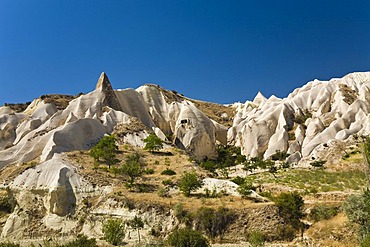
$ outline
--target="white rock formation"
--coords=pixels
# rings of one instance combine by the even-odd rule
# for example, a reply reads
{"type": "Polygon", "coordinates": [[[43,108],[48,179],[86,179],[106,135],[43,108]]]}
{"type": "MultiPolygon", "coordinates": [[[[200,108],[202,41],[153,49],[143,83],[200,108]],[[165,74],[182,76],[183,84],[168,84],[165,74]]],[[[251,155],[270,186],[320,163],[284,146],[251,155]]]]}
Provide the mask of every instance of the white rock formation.
{"type": "MultiPolygon", "coordinates": [[[[18,176],[9,184],[9,188],[17,201],[17,205],[14,211],[7,220],[3,228],[1,236],[6,237],[20,238],[27,227],[29,223],[29,214],[35,209],[41,210],[45,209],[42,222],[48,227],[55,228],[65,215],[74,214],[77,205],[81,203],[83,195],[98,191],[90,183],[77,174],[76,168],[67,161],[63,159],[62,155],[54,155],[53,158],[33,168],[30,168],[18,176]],[[35,204],[36,202],[41,203],[41,205],[35,204]]],[[[60,223],[58,228],[63,227],[60,223]]]]}
{"type": "Polygon", "coordinates": [[[94,91],[71,100],[66,108],[59,110],[53,102],[46,102],[40,98],[33,101],[23,113],[15,113],[8,107],[0,107],[0,168],[8,164],[26,162],[39,158],[42,162],[51,159],[54,154],[76,150],[89,149],[105,134],[112,132],[117,124],[122,124],[135,130],[120,136],[124,142],[143,147],[143,140],[151,131],[165,141],[170,136],[178,146],[185,149],[197,159],[210,158],[216,156],[215,147],[216,141],[226,144],[227,128],[209,118],[198,109],[194,105],[190,100],[154,85],[147,85],[140,87],[136,90],[132,89],[118,90],[114,91],[106,74],[102,72],[94,91]],[[145,126],[138,130],[137,126],[145,126]]]}
{"type": "Polygon", "coordinates": [[[233,125],[228,132],[228,139],[229,143],[241,146],[243,154],[250,156],[264,155],[266,159],[278,151],[286,151],[294,156],[291,161],[295,163],[300,156],[307,157],[321,144],[334,140],[344,140],[353,134],[364,135],[370,134],[369,118],[370,108],[369,102],[370,96],[370,72],[351,73],[340,79],[333,79],[329,81],[323,81],[315,80],[293,91],[287,98],[279,99],[273,96],[266,100],[259,92],[254,101],[238,105],[233,125]]]}

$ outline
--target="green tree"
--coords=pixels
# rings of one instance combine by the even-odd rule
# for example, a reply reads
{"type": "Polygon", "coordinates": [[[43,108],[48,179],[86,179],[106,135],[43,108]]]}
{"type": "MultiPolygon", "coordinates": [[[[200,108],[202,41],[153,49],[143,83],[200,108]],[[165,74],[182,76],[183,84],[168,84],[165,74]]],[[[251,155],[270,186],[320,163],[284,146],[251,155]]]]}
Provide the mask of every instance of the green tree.
{"type": "Polygon", "coordinates": [[[214,239],[216,236],[220,236],[221,240],[229,225],[233,222],[234,218],[234,214],[230,209],[223,207],[219,207],[216,211],[214,208],[204,207],[200,207],[195,213],[193,217],[194,219],[197,230],[203,231],[210,239],[214,239]]]}
{"type": "Polygon", "coordinates": [[[248,197],[252,192],[252,189],[254,189],[252,182],[249,181],[244,179],[244,182],[238,186],[240,187],[237,188],[237,192],[244,198],[248,197]]]}
{"type": "Polygon", "coordinates": [[[244,167],[243,168],[245,171],[254,172],[252,171],[258,168],[262,169],[266,169],[267,168],[267,164],[266,163],[262,158],[258,157],[252,157],[244,163],[244,167]]]}
{"type": "Polygon", "coordinates": [[[195,230],[184,228],[185,229],[176,230],[169,235],[167,242],[168,245],[174,247],[206,247],[210,246],[208,240],[199,232],[195,230]]]}
{"type": "Polygon", "coordinates": [[[90,156],[94,158],[95,162],[99,162],[102,160],[101,159],[106,163],[108,164],[110,170],[111,165],[113,165],[119,162],[120,161],[116,159],[116,153],[118,149],[118,148],[115,143],[115,139],[114,135],[109,135],[111,136],[104,136],[89,152],[90,156]]]}
{"type": "Polygon", "coordinates": [[[303,226],[300,220],[304,217],[305,214],[304,214],[303,210],[304,202],[301,196],[296,192],[292,192],[286,193],[284,192],[280,194],[280,195],[276,197],[274,201],[276,206],[278,207],[279,215],[284,219],[285,223],[289,224],[296,229],[302,229],[303,226]]]}
{"type": "Polygon", "coordinates": [[[317,222],[323,220],[328,220],[332,218],[339,213],[339,209],[337,206],[321,205],[315,205],[311,210],[309,216],[309,218],[315,222],[317,222]]]}
{"type": "Polygon", "coordinates": [[[151,152],[158,151],[163,148],[163,141],[158,137],[154,134],[150,134],[148,137],[143,140],[145,144],[144,150],[149,150],[151,152]]]}
{"type": "Polygon", "coordinates": [[[124,238],[125,234],[125,227],[124,222],[120,219],[115,219],[111,218],[106,221],[103,225],[102,231],[104,235],[104,239],[111,244],[116,246],[120,244],[124,238]]]}
{"type": "Polygon", "coordinates": [[[128,225],[134,229],[138,231],[138,232],[139,244],[140,242],[140,228],[141,230],[144,226],[144,223],[142,219],[139,217],[135,216],[133,219],[128,222],[128,225]]]}
{"type": "Polygon", "coordinates": [[[229,167],[234,166],[238,164],[242,164],[246,161],[246,157],[245,156],[241,154],[241,150],[240,147],[231,146],[223,145],[217,145],[216,149],[217,153],[217,158],[215,159],[207,159],[201,162],[200,165],[203,168],[217,175],[216,170],[219,169],[223,170],[223,175],[227,175],[225,172],[227,167],[229,167]]]}
{"type": "Polygon", "coordinates": [[[370,189],[365,189],[362,194],[358,195],[351,195],[343,205],[343,209],[347,216],[350,222],[360,225],[360,230],[359,235],[360,239],[364,238],[366,235],[370,234],[370,189]]]}
{"type": "Polygon", "coordinates": [[[140,159],[140,155],[137,153],[133,153],[135,154],[128,155],[125,160],[125,162],[120,169],[123,174],[129,177],[129,187],[132,187],[135,181],[138,177],[142,176],[143,172],[142,163],[141,165],[140,159]]]}
{"type": "Polygon", "coordinates": [[[185,172],[181,177],[178,183],[179,190],[186,196],[188,197],[189,196],[191,192],[196,190],[202,186],[202,182],[200,178],[199,179],[197,175],[194,170],[191,172],[185,172]]]}

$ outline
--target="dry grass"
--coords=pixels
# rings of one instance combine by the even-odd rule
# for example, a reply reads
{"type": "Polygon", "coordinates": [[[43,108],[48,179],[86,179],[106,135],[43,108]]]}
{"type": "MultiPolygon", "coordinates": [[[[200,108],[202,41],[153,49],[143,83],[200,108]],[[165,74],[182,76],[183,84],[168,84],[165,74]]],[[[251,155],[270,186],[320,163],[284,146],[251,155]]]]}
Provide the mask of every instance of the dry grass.
{"type": "Polygon", "coordinates": [[[200,110],[207,116],[213,120],[217,122],[226,126],[231,127],[233,122],[233,118],[235,114],[235,109],[232,107],[214,103],[201,101],[192,99],[185,97],[181,94],[175,91],[171,91],[164,89],[157,85],[151,84],[146,84],[146,86],[154,87],[160,90],[164,95],[167,103],[176,102],[180,102],[186,100],[190,101],[200,110]],[[225,112],[228,116],[228,118],[223,118],[222,116],[225,112]]]}
{"type": "Polygon", "coordinates": [[[4,106],[6,106],[13,110],[14,112],[19,113],[23,112],[31,103],[32,102],[28,102],[24,103],[5,103],[4,106]]]}
{"type": "Polygon", "coordinates": [[[46,103],[54,103],[58,110],[64,110],[68,105],[70,101],[78,97],[80,95],[75,96],[71,95],[51,94],[45,94],[47,95],[42,95],[40,98],[46,103]]]}
{"type": "Polygon", "coordinates": [[[217,104],[214,103],[201,101],[188,99],[189,100],[193,102],[198,109],[199,109],[210,118],[215,121],[228,127],[231,127],[233,123],[233,119],[235,114],[235,108],[228,106],[217,104]],[[228,118],[223,118],[222,115],[224,113],[228,114],[228,118]]]}
{"type": "Polygon", "coordinates": [[[344,84],[340,84],[339,87],[342,94],[344,98],[343,100],[349,105],[351,105],[358,97],[358,93],[354,90],[353,90],[346,85],[344,84]]]}
{"type": "Polygon", "coordinates": [[[319,244],[318,246],[337,247],[353,247],[358,246],[358,243],[356,235],[356,230],[353,226],[349,225],[348,219],[343,213],[339,213],[338,215],[329,220],[326,220],[315,223],[307,230],[306,235],[317,240],[316,243],[319,244]]]}
{"type": "Polygon", "coordinates": [[[9,182],[14,180],[15,178],[26,170],[30,168],[35,167],[39,162],[36,160],[30,162],[21,164],[22,165],[9,165],[3,168],[0,172],[0,182],[3,183],[9,183],[9,182]]]}
{"type": "Polygon", "coordinates": [[[110,185],[114,187],[114,191],[112,195],[128,199],[136,204],[147,203],[160,205],[171,208],[178,203],[182,203],[186,210],[193,210],[203,206],[215,207],[224,206],[233,209],[239,209],[247,207],[255,207],[261,205],[239,197],[225,195],[217,198],[206,198],[204,194],[193,194],[189,197],[186,197],[177,190],[173,188],[171,189],[168,197],[162,197],[157,193],[160,188],[165,188],[162,181],[170,179],[175,184],[184,173],[194,170],[202,178],[207,177],[207,172],[202,169],[190,161],[188,157],[184,151],[174,148],[170,148],[154,154],[128,145],[120,146],[120,152],[117,158],[124,162],[126,156],[136,152],[140,153],[142,161],[145,165],[145,169],[154,169],[154,174],[145,174],[135,182],[139,185],[143,185],[149,188],[149,191],[140,193],[136,191],[131,191],[125,187],[125,176],[118,174],[115,176],[112,172],[108,171],[106,165],[101,164],[99,169],[95,170],[93,168],[94,160],[90,157],[86,151],[74,151],[67,154],[70,159],[79,169],[79,173],[85,177],[88,181],[97,186],[105,186],[110,185]],[[171,176],[167,175],[163,175],[160,173],[168,168],[176,172],[176,175],[171,176]]]}

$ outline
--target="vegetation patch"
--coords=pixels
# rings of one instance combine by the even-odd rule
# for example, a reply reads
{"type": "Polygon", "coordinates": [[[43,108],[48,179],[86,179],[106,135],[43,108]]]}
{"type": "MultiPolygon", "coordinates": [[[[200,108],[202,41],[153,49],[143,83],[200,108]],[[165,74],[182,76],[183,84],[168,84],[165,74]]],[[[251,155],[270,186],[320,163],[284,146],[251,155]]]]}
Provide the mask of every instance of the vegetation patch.
{"type": "Polygon", "coordinates": [[[187,228],[182,229],[176,230],[169,235],[167,242],[168,245],[172,247],[206,247],[210,246],[208,240],[198,231],[187,228]]]}
{"type": "Polygon", "coordinates": [[[219,145],[218,145],[216,151],[217,149],[217,158],[215,159],[207,159],[201,162],[200,163],[199,165],[203,168],[215,174],[217,174],[216,170],[219,169],[223,169],[229,167],[234,166],[238,164],[242,164],[246,161],[246,157],[245,156],[241,154],[241,150],[240,147],[231,146],[219,145]]]}
{"type": "Polygon", "coordinates": [[[354,90],[349,87],[345,84],[340,84],[339,87],[339,89],[341,93],[344,98],[343,101],[350,105],[358,98],[358,93],[354,90]]]}
{"type": "Polygon", "coordinates": [[[276,178],[272,177],[265,173],[254,174],[245,178],[256,185],[273,184],[276,186],[288,187],[309,193],[311,193],[351,190],[357,191],[365,187],[367,183],[366,174],[362,171],[357,170],[343,171],[329,171],[322,169],[307,170],[307,169],[290,169],[286,170],[279,170],[276,174],[276,178]]]}

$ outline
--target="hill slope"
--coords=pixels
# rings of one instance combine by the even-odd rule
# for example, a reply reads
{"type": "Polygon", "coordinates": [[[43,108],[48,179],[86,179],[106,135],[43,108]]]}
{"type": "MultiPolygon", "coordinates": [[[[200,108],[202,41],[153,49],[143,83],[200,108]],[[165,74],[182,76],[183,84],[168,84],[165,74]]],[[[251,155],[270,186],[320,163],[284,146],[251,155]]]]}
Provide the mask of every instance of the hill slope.
{"type": "MultiPolygon", "coordinates": [[[[1,238],[10,239],[40,239],[52,235],[59,236],[83,234],[98,238],[102,236],[101,227],[106,219],[113,216],[129,220],[138,215],[145,219],[144,238],[148,241],[156,230],[161,240],[174,229],[184,224],[176,217],[174,205],[180,204],[191,214],[204,205],[212,208],[225,207],[236,212],[236,219],[225,234],[227,241],[240,243],[246,240],[247,234],[256,229],[262,231],[268,240],[279,240],[279,234],[275,231],[285,225],[273,203],[253,192],[249,199],[242,199],[237,191],[238,185],[229,180],[240,177],[248,180],[261,195],[270,196],[286,190],[296,190],[304,196],[308,210],[318,203],[330,203],[337,206],[351,194],[359,191],[366,185],[365,168],[362,163],[361,148],[361,136],[369,135],[370,72],[348,74],[344,78],[327,81],[313,81],[293,91],[287,98],[281,99],[271,96],[268,100],[260,93],[251,101],[226,106],[190,99],[176,92],[166,90],[157,85],[148,84],[135,89],[122,89],[114,90],[106,74],[102,73],[93,92],[76,96],[46,95],[25,104],[0,106],[0,180],[2,184],[0,197],[9,203],[10,210],[3,214],[1,238]],[[289,156],[273,163],[278,170],[272,176],[267,169],[243,170],[249,159],[238,164],[223,164],[219,169],[205,170],[202,161],[217,162],[230,146],[238,146],[247,158],[255,157],[272,158],[278,153],[289,156]],[[118,146],[117,156],[120,163],[110,170],[105,163],[97,163],[87,153],[104,135],[113,133],[116,137],[118,146]],[[117,171],[130,155],[138,155],[146,174],[139,177],[135,189],[123,186],[128,177],[117,171]],[[192,198],[182,196],[176,184],[182,174],[192,170],[203,180],[203,186],[192,198]],[[158,153],[145,152],[143,140],[152,132],[165,141],[165,149],[158,153]],[[325,169],[312,170],[312,161],[326,161],[325,169]],[[176,172],[172,177],[161,173],[168,168],[176,172]],[[297,169],[283,168],[292,165],[297,169]]],[[[346,244],[354,240],[354,234],[345,236],[346,244]]],[[[314,226],[308,233],[310,237],[318,235],[314,226]]],[[[339,215],[344,230],[345,220],[343,215],[339,215]]],[[[234,161],[239,154],[233,153],[230,159],[234,161]]]]}

